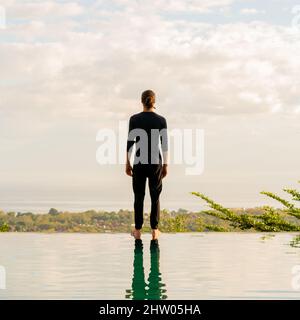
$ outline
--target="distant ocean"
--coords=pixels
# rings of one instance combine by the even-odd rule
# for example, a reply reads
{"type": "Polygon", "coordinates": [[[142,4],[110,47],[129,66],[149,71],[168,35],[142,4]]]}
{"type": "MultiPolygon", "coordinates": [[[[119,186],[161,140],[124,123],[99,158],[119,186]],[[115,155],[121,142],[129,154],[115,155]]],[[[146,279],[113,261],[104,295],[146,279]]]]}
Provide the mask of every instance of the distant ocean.
{"type": "Polygon", "coordinates": [[[93,210],[117,211],[120,209],[130,209],[129,203],[123,202],[106,202],[102,201],[80,200],[82,201],[74,200],[37,200],[33,201],[23,200],[0,200],[0,209],[4,211],[26,212],[41,213],[48,213],[50,208],[54,208],[60,211],[70,211],[75,212],[89,210],[93,210]]]}
{"type": "MultiPolygon", "coordinates": [[[[118,211],[121,209],[133,210],[133,204],[127,201],[114,201],[92,200],[30,200],[22,200],[18,199],[14,200],[0,200],[0,209],[6,212],[10,211],[19,212],[48,213],[50,208],[54,208],[60,211],[67,211],[76,212],[88,210],[118,211]]],[[[178,201],[169,201],[171,202],[161,201],[161,210],[164,209],[173,210],[184,209],[196,212],[208,208],[203,201],[199,199],[199,203],[185,203],[178,201]]],[[[220,202],[224,206],[230,207],[251,208],[260,206],[264,204],[244,201],[236,201],[233,203],[220,202]]],[[[150,201],[146,199],[144,208],[146,213],[150,211],[150,201]]]]}

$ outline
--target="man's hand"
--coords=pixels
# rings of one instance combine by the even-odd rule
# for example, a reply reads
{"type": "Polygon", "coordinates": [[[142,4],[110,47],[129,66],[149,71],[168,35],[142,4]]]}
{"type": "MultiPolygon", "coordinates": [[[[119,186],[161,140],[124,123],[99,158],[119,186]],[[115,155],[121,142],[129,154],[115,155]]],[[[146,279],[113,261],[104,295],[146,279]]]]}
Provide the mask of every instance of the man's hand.
{"type": "Polygon", "coordinates": [[[163,164],[162,171],[162,178],[163,178],[167,175],[168,171],[168,166],[167,168],[168,165],[167,164],[163,164]]]}
{"type": "Polygon", "coordinates": [[[132,165],[131,167],[130,163],[126,163],[126,170],[125,171],[128,176],[132,176],[132,165]]]}

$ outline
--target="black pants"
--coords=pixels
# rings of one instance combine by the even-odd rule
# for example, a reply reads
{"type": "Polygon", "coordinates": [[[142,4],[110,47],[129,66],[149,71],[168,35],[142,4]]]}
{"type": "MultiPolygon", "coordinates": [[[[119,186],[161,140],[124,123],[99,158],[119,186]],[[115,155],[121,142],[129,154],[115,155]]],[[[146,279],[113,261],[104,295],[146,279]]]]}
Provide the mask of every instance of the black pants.
{"type": "Polygon", "coordinates": [[[134,164],[133,167],[133,173],[132,182],[134,194],[134,205],[135,229],[141,229],[143,225],[143,213],[145,192],[146,182],[146,178],[148,177],[149,190],[151,199],[151,205],[150,224],[152,229],[157,229],[159,221],[160,215],[160,206],[159,197],[162,190],[162,164],[134,164]]]}

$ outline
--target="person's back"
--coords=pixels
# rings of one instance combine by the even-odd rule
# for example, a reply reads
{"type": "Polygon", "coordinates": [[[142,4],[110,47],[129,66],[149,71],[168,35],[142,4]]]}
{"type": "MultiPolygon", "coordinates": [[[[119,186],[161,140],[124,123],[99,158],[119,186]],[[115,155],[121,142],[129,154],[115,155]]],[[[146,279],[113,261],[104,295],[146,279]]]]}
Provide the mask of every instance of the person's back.
{"type": "Polygon", "coordinates": [[[134,194],[135,229],[131,232],[137,240],[141,235],[141,229],[143,225],[143,210],[146,181],[147,177],[149,181],[149,188],[151,199],[151,206],[150,223],[152,230],[152,235],[153,239],[157,239],[158,235],[158,226],[160,215],[160,206],[159,197],[162,190],[162,180],[167,174],[168,145],[167,122],[164,117],[154,112],[155,95],[152,90],[145,90],[142,95],[143,111],[135,114],[130,117],[127,144],[126,174],[132,177],[132,183],[134,194]],[[132,167],[130,161],[132,150],[135,143],[136,151],[134,155],[134,163],[132,167]],[[159,146],[160,141],[163,154],[161,154],[159,146]]]}
{"type": "Polygon", "coordinates": [[[159,140],[161,143],[162,151],[166,153],[168,148],[167,129],[167,124],[166,119],[162,116],[154,112],[150,111],[142,111],[142,112],[132,115],[129,121],[129,134],[127,144],[127,152],[130,152],[130,148],[132,148],[136,143],[136,151],[134,157],[134,165],[139,164],[162,164],[162,156],[160,152],[159,145],[159,140]]]}

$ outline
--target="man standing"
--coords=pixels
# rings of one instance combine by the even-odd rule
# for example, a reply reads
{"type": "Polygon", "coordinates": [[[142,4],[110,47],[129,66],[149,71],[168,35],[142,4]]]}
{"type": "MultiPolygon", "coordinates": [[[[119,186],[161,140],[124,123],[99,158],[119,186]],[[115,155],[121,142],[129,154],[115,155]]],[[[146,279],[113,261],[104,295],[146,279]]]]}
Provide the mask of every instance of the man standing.
{"type": "Polygon", "coordinates": [[[127,142],[126,169],[126,174],[132,177],[132,183],[134,194],[134,209],[135,227],[131,234],[137,239],[141,238],[141,231],[143,224],[143,214],[146,180],[148,178],[149,189],[151,200],[151,206],[150,223],[152,231],[152,239],[157,239],[159,235],[158,227],[160,215],[160,203],[159,199],[162,188],[162,179],[167,175],[168,157],[168,146],[167,123],[166,119],[155,112],[155,93],[151,90],[147,90],[142,93],[141,100],[143,107],[143,111],[131,116],[129,122],[129,130],[127,142]],[[136,151],[134,155],[134,162],[132,167],[130,161],[132,150],[134,144],[136,144],[136,151]],[[159,141],[161,143],[162,155],[159,148],[159,141]]]}

